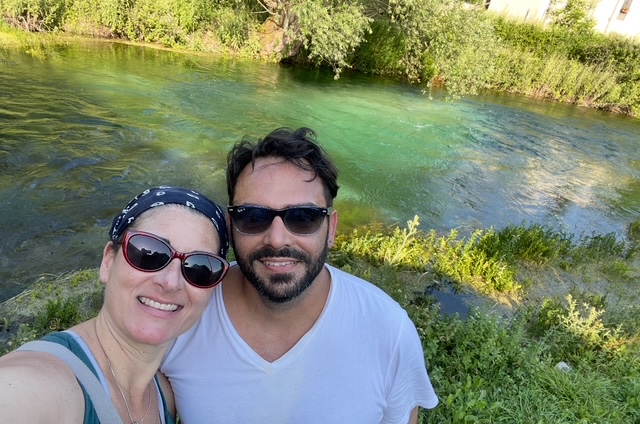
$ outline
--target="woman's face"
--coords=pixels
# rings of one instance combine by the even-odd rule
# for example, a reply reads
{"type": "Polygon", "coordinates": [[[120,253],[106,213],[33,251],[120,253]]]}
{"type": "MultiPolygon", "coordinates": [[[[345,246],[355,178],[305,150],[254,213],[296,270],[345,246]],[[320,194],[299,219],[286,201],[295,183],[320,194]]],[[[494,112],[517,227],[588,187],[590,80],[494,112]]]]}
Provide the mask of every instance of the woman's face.
{"type": "MultiPolygon", "coordinates": [[[[109,243],[105,249],[100,269],[100,279],[106,285],[104,305],[101,312],[114,331],[131,342],[154,345],[161,345],[169,343],[192,326],[201,314],[211,297],[214,288],[203,289],[193,286],[186,281],[181,271],[181,261],[175,258],[163,269],[153,272],[147,272],[136,270],[127,263],[123,255],[122,246],[115,249],[109,243]]],[[[220,247],[218,234],[211,220],[202,214],[179,205],[166,205],[149,210],[136,219],[134,228],[127,229],[151,233],[167,241],[175,250],[185,253],[200,251],[218,254],[220,247]]]]}

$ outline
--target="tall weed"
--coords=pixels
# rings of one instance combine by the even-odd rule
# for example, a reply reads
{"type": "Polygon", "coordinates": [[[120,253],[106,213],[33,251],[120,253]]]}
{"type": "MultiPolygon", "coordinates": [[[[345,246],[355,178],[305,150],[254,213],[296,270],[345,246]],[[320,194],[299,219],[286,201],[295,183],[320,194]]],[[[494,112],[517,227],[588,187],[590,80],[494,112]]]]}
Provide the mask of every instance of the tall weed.
{"type": "Polygon", "coordinates": [[[418,231],[419,220],[417,216],[404,229],[397,227],[388,232],[368,226],[365,231],[355,230],[348,236],[339,236],[336,240],[335,248],[345,254],[360,257],[378,264],[384,264],[421,272],[430,272],[438,279],[450,282],[457,286],[468,285],[484,293],[495,291],[506,293],[513,293],[519,290],[521,286],[514,280],[514,271],[500,259],[488,256],[476,246],[484,233],[476,231],[468,240],[460,239],[457,232],[453,231],[447,236],[439,236],[433,231],[426,233],[418,231]]]}
{"type": "Polygon", "coordinates": [[[433,259],[433,268],[435,275],[460,287],[465,285],[470,286],[482,293],[490,293],[495,291],[503,293],[515,293],[522,287],[515,280],[515,274],[512,268],[500,259],[486,254],[483,250],[478,248],[478,243],[483,237],[483,231],[475,231],[468,240],[458,238],[457,231],[452,231],[449,236],[439,238],[436,242],[436,249],[433,259]]]}
{"type": "Polygon", "coordinates": [[[385,264],[413,270],[425,271],[432,255],[433,245],[432,241],[435,234],[424,235],[418,231],[419,219],[416,215],[412,221],[407,221],[407,228],[394,227],[388,230],[374,224],[363,229],[357,229],[347,236],[341,235],[336,238],[335,248],[344,253],[364,258],[378,264],[385,264]]]}
{"type": "Polygon", "coordinates": [[[572,242],[570,236],[562,232],[558,232],[538,224],[533,224],[529,227],[522,225],[510,225],[500,230],[491,229],[486,231],[478,243],[478,249],[485,252],[487,256],[496,258],[512,264],[519,260],[539,264],[547,263],[568,254],[572,247],[572,242]]]}

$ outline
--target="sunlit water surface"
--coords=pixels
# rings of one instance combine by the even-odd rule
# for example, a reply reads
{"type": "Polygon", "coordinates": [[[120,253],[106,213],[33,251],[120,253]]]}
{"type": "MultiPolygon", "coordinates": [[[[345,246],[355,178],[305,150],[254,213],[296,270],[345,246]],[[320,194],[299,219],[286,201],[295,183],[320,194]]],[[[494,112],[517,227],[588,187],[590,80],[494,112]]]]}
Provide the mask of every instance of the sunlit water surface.
{"type": "Polygon", "coordinates": [[[438,91],[430,101],[417,87],[366,75],[345,75],[336,82],[330,72],[219,60],[202,55],[181,54],[122,44],[77,41],[42,60],[18,51],[0,50],[0,226],[0,301],[19,293],[42,274],[59,274],[71,270],[98,266],[111,218],[135,194],[151,185],[166,184],[195,187],[225,205],[224,161],[229,147],[245,135],[255,139],[280,126],[309,126],[340,167],[340,188],[337,205],[342,230],[374,220],[402,224],[419,214],[422,228],[446,232],[457,228],[463,235],[474,229],[525,223],[541,223],[576,234],[611,233],[624,237],[626,227],[640,212],[640,120],[580,108],[504,95],[483,95],[448,103],[438,91]]]}

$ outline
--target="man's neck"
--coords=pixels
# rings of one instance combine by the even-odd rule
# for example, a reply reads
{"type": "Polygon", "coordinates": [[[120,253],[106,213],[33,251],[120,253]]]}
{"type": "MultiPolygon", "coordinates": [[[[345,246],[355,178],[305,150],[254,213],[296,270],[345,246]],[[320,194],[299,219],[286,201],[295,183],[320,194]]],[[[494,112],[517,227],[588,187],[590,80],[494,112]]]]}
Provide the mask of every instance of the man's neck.
{"type": "Polygon", "coordinates": [[[223,294],[226,309],[230,319],[238,333],[253,350],[264,359],[270,362],[277,360],[285,354],[311,329],[322,313],[324,309],[330,290],[331,280],[329,272],[325,267],[307,290],[295,299],[283,304],[270,302],[262,298],[253,286],[242,275],[239,271],[224,281],[223,294]]]}

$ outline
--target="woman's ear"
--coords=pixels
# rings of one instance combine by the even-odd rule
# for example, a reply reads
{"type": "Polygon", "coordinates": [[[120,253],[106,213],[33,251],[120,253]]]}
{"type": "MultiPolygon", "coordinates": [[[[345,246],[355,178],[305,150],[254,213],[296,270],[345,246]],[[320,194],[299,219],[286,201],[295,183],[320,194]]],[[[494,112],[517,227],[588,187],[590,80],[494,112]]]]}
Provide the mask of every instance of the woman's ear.
{"type": "Polygon", "coordinates": [[[100,281],[104,284],[106,284],[108,280],[110,269],[114,261],[116,254],[116,244],[110,240],[105,246],[99,272],[100,281]]]}

